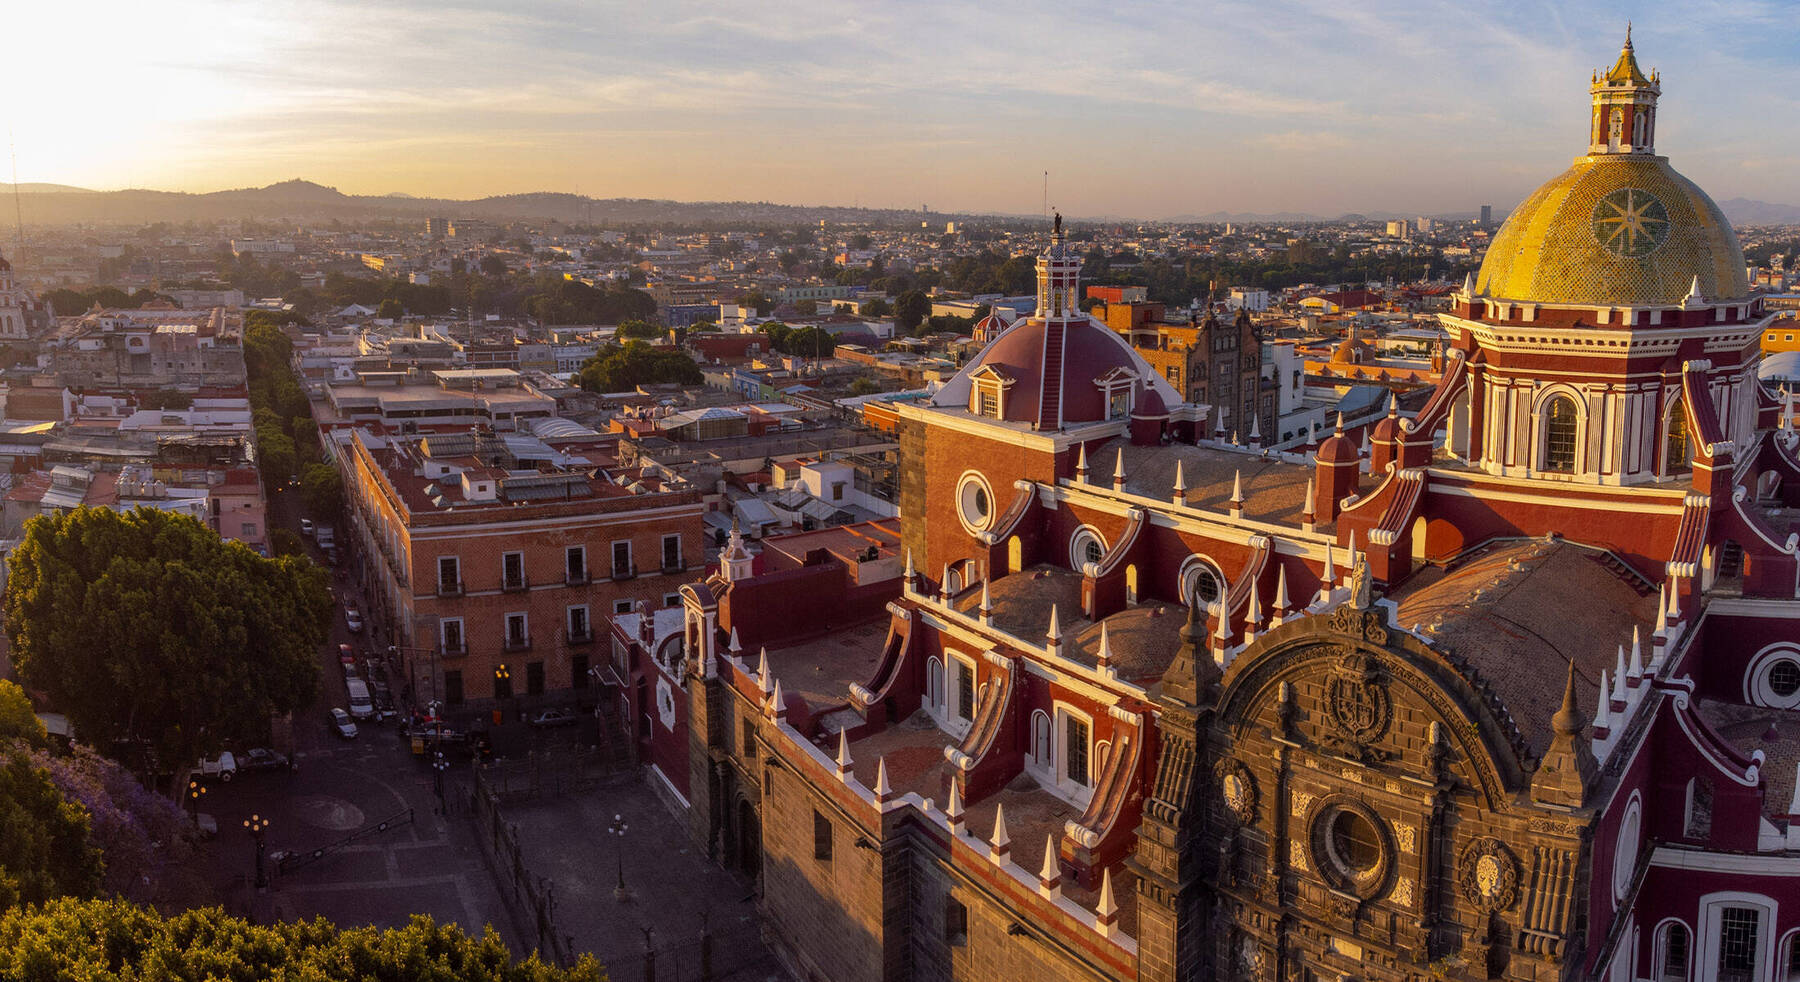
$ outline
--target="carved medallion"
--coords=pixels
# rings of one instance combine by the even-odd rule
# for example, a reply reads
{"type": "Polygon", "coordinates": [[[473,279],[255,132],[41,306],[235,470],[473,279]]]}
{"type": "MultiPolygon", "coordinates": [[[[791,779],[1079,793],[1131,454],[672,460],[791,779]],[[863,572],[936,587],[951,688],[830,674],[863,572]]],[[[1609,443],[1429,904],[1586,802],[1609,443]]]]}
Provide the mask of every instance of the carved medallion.
{"type": "Polygon", "coordinates": [[[1385,646],[1389,638],[1385,613],[1381,608],[1360,609],[1345,603],[1332,612],[1328,622],[1332,630],[1351,637],[1362,639],[1379,646],[1385,646]]]}
{"type": "Polygon", "coordinates": [[[1479,909],[1490,912],[1506,910],[1516,902],[1519,876],[1518,862],[1509,849],[1496,838],[1482,837],[1471,842],[1463,851],[1458,864],[1458,879],[1465,897],[1479,909]]]}
{"type": "Polygon", "coordinates": [[[1218,766],[1218,777],[1222,800],[1228,814],[1241,824],[1254,824],[1256,814],[1257,790],[1254,778],[1246,765],[1236,759],[1227,759],[1218,766]]]}

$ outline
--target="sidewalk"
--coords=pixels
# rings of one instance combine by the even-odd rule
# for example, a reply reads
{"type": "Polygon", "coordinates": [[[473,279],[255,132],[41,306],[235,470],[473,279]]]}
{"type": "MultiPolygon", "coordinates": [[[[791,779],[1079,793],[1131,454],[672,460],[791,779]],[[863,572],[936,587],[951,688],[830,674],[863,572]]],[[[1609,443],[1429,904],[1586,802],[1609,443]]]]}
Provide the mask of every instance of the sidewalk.
{"type": "Polygon", "coordinates": [[[640,780],[561,798],[550,797],[504,807],[505,818],[517,826],[525,861],[533,874],[549,878],[555,886],[557,929],[571,940],[573,951],[594,952],[616,982],[644,980],[647,947],[654,950],[656,982],[684,982],[701,979],[702,926],[711,937],[711,979],[738,982],[786,982],[789,978],[762,941],[751,887],[692,850],[686,831],[640,780]],[[622,841],[607,832],[617,814],[628,827],[622,841]],[[614,895],[622,870],[628,898],[622,903],[614,895]]]}

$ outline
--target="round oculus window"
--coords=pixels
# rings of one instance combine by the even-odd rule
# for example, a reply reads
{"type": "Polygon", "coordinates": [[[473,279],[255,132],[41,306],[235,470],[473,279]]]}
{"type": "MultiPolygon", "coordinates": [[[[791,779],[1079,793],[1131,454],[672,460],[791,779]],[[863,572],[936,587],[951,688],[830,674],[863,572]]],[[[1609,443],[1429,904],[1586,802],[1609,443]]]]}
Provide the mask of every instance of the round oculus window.
{"type": "Polygon", "coordinates": [[[1379,832],[1372,822],[1357,812],[1341,809],[1331,819],[1328,829],[1327,844],[1330,857],[1340,873],[1353,880],[1362,880],[1374,874],[1381,866],[1382,848],[1379,832]]]}
{"type": "Polygon", "coordinates": [[[972,533],[984,531],[990,526],[993,516],[993,503],[991,493],[984,480],[978,475],[972,473],[965,476],[959,487],[957,498],[959,518],[972,533]]]}
{"type": "Polygon", "coordinates": [[[1769,689],[1778,696],[1785,699],[1800,691],[1800,663],[1790,659],[1782,659],[1773,663],[1768,670],[1767,679],[1769,689]]]}

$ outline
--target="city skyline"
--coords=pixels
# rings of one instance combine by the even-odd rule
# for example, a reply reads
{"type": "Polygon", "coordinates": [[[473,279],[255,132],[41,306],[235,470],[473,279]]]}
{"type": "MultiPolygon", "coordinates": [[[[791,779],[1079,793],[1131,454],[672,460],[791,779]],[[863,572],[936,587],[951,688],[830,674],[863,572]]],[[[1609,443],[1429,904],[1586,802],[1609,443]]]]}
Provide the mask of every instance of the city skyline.
{"type": "Polygon", "coordinates": [[[201,192],[302,178],[354,193],[459,198],[537,191],[685,200],[739,200],[1025,214],[1041,210],[1047,170],[1050,204],[1072,215],[1160,218],[1216,212],[1456,212],[1491,202],[1502,212],[1582,150],[1581,74],[1609,65],[1631,18],[1641,59],[1666,79],[1659,150],[1716,197],[1800,202],[1800,180],[1778,166],[1795,138],[1757,130],[1789,97],[1745,84],[1795,51],[1796,30],[1776,4],[1592,4],[1475,10],[1411,0],[1360,11],[1313,3],[1138,6],[1121,12],[1075,4],[1043,17],[1022,6],[780,4],[747,20],[689,3],[651,9],[542,2],[505,10],[403,4],[370,11],[336,0],[313,0],[275,13],[206,2],[105,13],[35,5],[23,13],[22,36],[80,38],[79,45],[28,45],[19,76],[53,81],[57,99],[13,102],[9,119],[19,181],[201,192]],[[72,54],[122,71],[70,71],[72,54]]]}

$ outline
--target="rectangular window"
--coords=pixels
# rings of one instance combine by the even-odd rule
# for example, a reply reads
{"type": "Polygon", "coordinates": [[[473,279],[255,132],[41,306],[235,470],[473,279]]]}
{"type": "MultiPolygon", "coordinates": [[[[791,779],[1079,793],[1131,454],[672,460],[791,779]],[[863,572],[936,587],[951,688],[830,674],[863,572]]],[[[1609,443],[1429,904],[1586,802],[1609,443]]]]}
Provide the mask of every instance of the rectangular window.
{"type": "Polygon", "coordinates": [[[836,501],[842,500],[845,485],[844,482],[833,482],[831,489],[831,500],[836,501]]]}
{"type": "Polygon", "coordinates": [[[592,636],[588,615],[588,608],[584,605],[567,607],[567,628],[570,642],[579,642],[590,640],[592,636]]]}
{"type": "Polygon", "coordinates": [[[677,534],[663,535],[661,542],[662,550],[662,564],[665,571],[680,571],[683,567],[681,543],[681,536],[677,534]]]}
{"type": "Polygon", "coordinates": [[[1688,934],[1685,928],[1678,924],[1672,924],[1667,927],[1662,978],[1667,982],[1687,978],[1688,944],[1688,934]]]}
{"type": "Polygon", "coordinates": [[[455,557],[440,557],[438,561],[439,594],[455,594],[461,592],[460,568],[459,558],[455,557]]]}
{"type": "Polygon", "coordinates": [[[525,585],[525,576],[523,562],[523,554],[519,552],[509,552],[503,554],[503,589],[522,589],[525,585]]]}
{"type": "Polygon", "coordinates": [[[571,688],[578,690],[583,690],[589,687],[589,658],[586,653],[571,655],[571,688]]]}
{"type": "Polygon", "coordinates": [[[615,600],[613,605],[614,615],[618,615],[629,614],[633,612],[633,601],[625,598],[620,600],[615,600]]]}
{"type": "Polygon", "coordinates": [[[445,702],[450,705],[461,705],[464,700],[462,671],[458,670],[447,670],[444,674],[445,702]]]}
{"type": "Polygon", "coordinates": [[[614,541],[612,545],[612,562],[614,578],[626,578],[632,575],[632,558],[631,543],[627,541],[614,541]]]}
{"type": "Polygon", "coordinates": [[[979,401],[979,414],[984,417],[995,418],[1000,418],[1000,406],[998,392],[990,386],[984,386],[980,388],[979,401]]]}
{"type": "Polygon", "coordinates": [[[755,755],[755,728],[753,720],[747,718],[742,721],[741,728],[741,755],[747,759],[753,759],[755,755]]]}
{"type": "Polygon", "coordinates": [[[945,906],[945,938],[947,943],[955,948],[967,945],[968,926],[967,909],[963,904],[952,897],[946,897],[945,906]]]}
{"type": "Polygon", "coordinates": [[[513,693],[512,683],[509,667],[503,663],[497,666],[494,675],[494,698],[499,700],[512,698],[513,693]]]}
{"type": "Polygon", "coordinates": [[[529,642],[529,637],[527,615],[523,613],[506,614],[505,626],[507,647],[516,648],[525,647],[529,642]]]}
{"type": "Polygon", "coordinates": [[[974,669],[960,660],[954,662],[956,676],[957,716],[964,720],[972,720],[975,709],[975,700],[974,669]]]}
{"type": "Polygon", "coordinates": [[[440,621],[440,633],[442,646],[445,654],[460,653],[465,649],[462,618],[446,618],[440,621]]]}
{"type": "Polygon", "coordinates": [[[1724,907],[1721,911],[1719,944],[1718,975],[1719,982],[1747,982],[1754,977],[1757,961],[1760,911],[1754,908],[1724,907]]]}
{"type": "Polygon", "coordinates": [[[814,854],[815,860],[828,863],[832,860],[833,832],[832,823],[827,817],[815,809],[813,814],[814,846],[814,854]]]}
{"type": "Polygon", "coordinates": [[[527,693],[533,695],[541,695],[545,690],[545,675],[544,664],[541,660],[528,663],[527,668],[527,693]]]}
{"type": "Polygon", "coordinates": [[[1089,769],[1089,727],[1087,722],[1073,715],[1066,715],[1065,720],[1065,779],[1073,783],[1086,787],[1090,784],[1089,769]]]}
{"type": "Polygon", "coordinates": [[[566,580],[570,583],[578,583],[585,582],[587,578],[585,556],[585,547],[569,547],[566,551],[566,580]]]}
{"type": "Polygon", "coordinates": [[[681,599],[679,593],[670,593],[664,595],[662,599],[663,607],[668,608],[673,608],[681,605],[681,599]]]}

